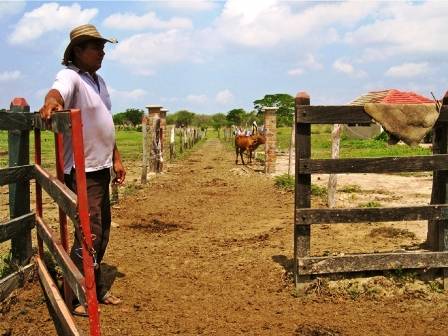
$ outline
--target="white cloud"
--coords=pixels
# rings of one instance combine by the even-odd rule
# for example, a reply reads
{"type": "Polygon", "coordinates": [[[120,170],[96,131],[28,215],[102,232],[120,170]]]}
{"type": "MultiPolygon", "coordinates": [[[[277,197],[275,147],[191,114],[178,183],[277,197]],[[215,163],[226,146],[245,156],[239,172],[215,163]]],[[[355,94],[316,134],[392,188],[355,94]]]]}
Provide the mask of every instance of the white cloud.
{"type": "MultiPolygon", "coordinates": [[[[448,51],[445,33],[448,29],[448,22],[446,18],[448,15],[448,3],[441,1],[429,1],[425,2],[381,2],[381,10],[375,18],[368,23],[345,35],[343,40],[358,47],[364,45],[373,49],[384,58],[403,53],[416,54],[439,53],[448,51]]],[[[366,57],[367,60],[372,60],[372,57],[366,57]]],[[[367,53],[372,54],[372,49],[367,53]]]]}
{"type": "Polygon", "coordinates": [[[317,61],[313,55],[308,53],[303,63],[307,68],[315,70],[319,70],[323,68],[323,65],[317,61]]]}
{"type": "Polygon", "coordinates": [[[179,0],[175,1],[169,0],[164,0],[166,1],[161,1],[160,3],[172,9],[186,11],[205,11],[213,9],[216,5],[212,2],[214,1],[200,0],[179,0]]]}
{"type": "Polygon", "coordinates": [[[186,99],[187,101],[194,104],[202,104],[206,103],[208,99],[206,95],[205,94],[195,95],[191,94],[186,97],[186,99]]]}
{"type": "Polygon", "coordinates": [[[71,6],[61,6],[56,3],[46,3],[30,12],[26,12],[17,24],[13,32],[9,38],[10,43],[15,44],[21,44],[38,38],[44,34],[51,31],[65,31],[74,27],[88,22],[97,15],[98,11],[97,9],[88,9],[82,10],[79,4],[74,4],[71,6]]]}
{"type": "Polygon", "coordinates": [[[15,80],[19,79],[21,76],[21,72],[17,70],[13,70],[15,71],[5,71],[0,73],[0,82],[15,80]]]}
{"type": "Polygon", "coordinates": [[[225,89],[217,93],[215,99],[218,103],[223,105],[231,103],[234,99],[234,96],[232,92],[228,89],[225,89]]]}
{"type": "Polygon", "coordinates": [[[341,27],[350,26],[368,16],[380,4],[373,2],[351,2],[317,3],[300,11],[293,11],[290,4],[276,0],[245,1],[237,0],[228,0],[225,5],[220,17],[215,21],[215,29],[223,38],[231,42],[252,47],[269,47],[291,41],[296,43],[300,40],[321,43],[325,40],[333,41],[338,38],[338,34],[332,27],[337,26],[341,27]]]}
{"type": "Polygon", "coordinates": [[[130,13],[120,13],[114,14],[108,17],[103,21],[103,25],[110,28],[128,30],[139,30],[151,28],[154,29],[171,29],[192,28],[193,25],[190,19],[184,18],[180,18],[174,17],[169,20],[165,21],[162,20],[157,17],[156,13],[152,12],[149,12],[141,16],[130,13]]]}
{"type": "Polygon", "coordinates": [[[109,59],[114,60],[126,65],[132,66],[134,72],[145,75],[152,73],[157,65],[164,64],[176,63],[186,59],[194,58],[195,53],[192,47],[191,40],[189,34],[183,34],[177,30],[171,30],[166,32],[155,34],[151,33],[139,34],[134,35],[120,42],[110,53],[109,59]]]}
{"type": "Polygon", "coordinates": [[[300,68],[293,68],[295,69],[290,69],[287,73],[289,74],[287,75],[294,76],[299,76],[303,74],[304,72],[304,70],[300,68]]]}
{"type": "Polygon", "coordinates": [[[137,100],[146,96],[148,92],[143,89],[136,89],[128,91],[124,90],[120,91],[115,89],[109,86],[108,90],[111,96],[115,98],[122,99],[137,100]]]}
{"type": "Polygon", "coordinates": [[[333,64],[333,68],[337,71],[353,77],[359,77],[357,78],[366,77],[367,74],[364,71],[360,70],[356,70],[352,64],[346,61],[344,61],[340,59],[337,59],[333,64]]]}
{"type": "Polygon", "coordinates": [[[428,63],[403,63],[403,64],[389,68],[386,72],[386,76],[393,77],[406,78],[410,78],[428,74],[430,70],[428,63]]]}
{"type": "Polygon", "coordinates": [[[21,12],[25,7],[25,2],[20,1],[6,2],[2,1],[1,3],[0,1],[0,18],[9,16],[14,15],[21,12]]]}

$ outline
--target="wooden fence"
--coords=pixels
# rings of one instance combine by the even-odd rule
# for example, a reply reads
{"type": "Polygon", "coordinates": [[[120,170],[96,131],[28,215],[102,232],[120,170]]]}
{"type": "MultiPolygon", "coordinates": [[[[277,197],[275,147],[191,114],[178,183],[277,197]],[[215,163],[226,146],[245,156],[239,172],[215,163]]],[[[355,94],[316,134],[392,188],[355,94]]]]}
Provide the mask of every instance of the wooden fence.
{"type": "Polygon", "coordinates": [[[434,128],[433,155],[425,156],[338,159],[311,159],[311,124],[368,124],[372,122],[371,118],[364,110],[364,106],[310,106],[310,98],[306,94],[296,96],[296,175],[294,234],[294,270],[296,286],[302,287],[314,275],[376,270],[441,268],[444,288],[448,289],[448,207],[447,203],[448,149],[447,135],[448,115],[448,96],[444,98],[439,118],[434,128]],[[331,174],[338,173],[372,173],[415,172],[420,171],[433,171],[433,186],[431,204],[424,206],[406,206],[402,207],[311,209],[311,175],[319,173],[331,174]],[[398,253],[380,253],[316,257],[310,256],[311,224],[362,223],[366,222],[423,220],[428,219],[428,250],[398,253]]]}
{"type": "Polygon", "coordinates": [[[147,180],[148,171],[152,173],[161,173],[164,169],[164,162],[176,160],[174,159],[189,149],[193,148],[193,146],[206,136],[206,130],[202,130],[197,128],[187,127],[177,128],[173,125],[169,125],[165,127],[161,127],[160,119],[155,118],[150,126],[145,116],[142,122],[142,144],[143,142],[141,183],[144,184],[147,180]]]}
{"type": "MultiPolygon", "coordinates": [[[[53,309],[56,329],[59,335],[81,335],[70,312],[72,296],[76,296],[80,303],[86,306],[89,317],[90,335],[100,335],[98,304],[95,291],[92,239],[90,232],[84,162],[81,116],[80,110],[72,110],[68,112],[60,112],[53,115],[50,126],[42,121],[38,114],[15,112],[0,112],[0,129],[9,131],[9,139],[10,167],[0,169],[0,185],[10,184],[10,221],[0,224],[0,241],[11,239],[18,246],[12,249],[13,257],[21,265],[25,265],[20,272],[33,268],[29,262],[32,256],[31,229],[35,226],[37,230],[38,255],[34,256],[40,281],[45,294],[53,309]],[[63,184],[63,150],[62,135],[66,132],[72,132],[74,158],[76,167],[77,195],[63,184]],[[55,133],[56,164],[56,178],[41,166],[41,147],[40,130],[48,130],[55,133]],[[68,233],[66,215],[70,218],[81,238],[84,274],[83,276],[68,255],[68,233]],[[59,239],[51,228],[47,225],[43,216],[42,187],[59,206],[59,239]],[[60,293],[44,262],[44,244],[63,273],[64,285],[64,294],[60,293]],[[29,165],[29,132],[34,129],[35,140],[35,165],[29,165]],[[30,191],[29,182],[33,178],[36,182],[36,212],[30,211],[30,191]]],[[[10,284],[14,284],[14,280],[22,275],[13,273],[1,281],[0,286],[4,286],[6,280],[10,284]]],[[[8,284],[8,292],[14,286],[8,284]]]]}

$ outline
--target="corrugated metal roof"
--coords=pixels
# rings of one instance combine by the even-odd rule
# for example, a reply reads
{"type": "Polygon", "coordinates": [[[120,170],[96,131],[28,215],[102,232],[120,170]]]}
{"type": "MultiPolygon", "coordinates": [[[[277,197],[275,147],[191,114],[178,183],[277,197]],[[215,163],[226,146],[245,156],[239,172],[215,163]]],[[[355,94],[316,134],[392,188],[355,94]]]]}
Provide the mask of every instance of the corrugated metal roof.
{"type": "Polygon", "coordinates": [[[434,103],[434,100],[423,96],[413,92],[407,92],[401,91],[394,89],[387,89],[389,90],[375,91],[369,92],[362,95],[349,103],[351,105],[363,105],[367,103],[373,103],[396,104],[413,104],[434,103]]]}

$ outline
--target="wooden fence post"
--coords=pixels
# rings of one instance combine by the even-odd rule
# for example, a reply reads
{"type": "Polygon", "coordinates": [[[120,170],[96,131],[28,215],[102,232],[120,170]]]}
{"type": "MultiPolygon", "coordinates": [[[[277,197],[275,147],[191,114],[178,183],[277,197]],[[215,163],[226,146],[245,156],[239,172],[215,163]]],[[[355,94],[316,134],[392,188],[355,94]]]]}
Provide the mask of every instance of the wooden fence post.
{"type": "Polygon", "coordinates": [[[142,167],[141,180],[141,184],[145,184],[147,181],[148,155],[147,152],[148,143],[147,138],[148,138],[147,131],[147,121],[148,123],[147,117],[143,114],[142,121],[142,167]]]}
{"type": "Polygon", "coordinates": [[[160,136],[160,113],[163,106],[155,105],[149,105],[145,107],[148,109],[148,120],[149,128],[148,132],[149,152],[150,172],[159,172],[160,166],[159,158],[160,150],[159,146],[160,136]]]}
{"type": "Polygon", "coordinates": [[[169,144],[170,150],[170,160],[173,160],[175,157],[175,126],[173,125],[170,130],[170,146],[169,144]]]}
{"type": "MultiPolygon", "coordinates": [[[[300,159],[309,159],[311,156],[311,125],[307,123],[296,123],[296,131],[295,180],[295,208],[311,208],[311,174],[302,174],[299,170],[299,163],[300,159]]],[[[298,258],[308,257],[310,253],[310,225],[297,225],[296,212],[294,210],[294,266],[295,284],[298,289],[303,290],[305,282],[309,280],[309,276],[298,274],[298,258]]],[[[305,92],[299,92],[295,98],[295,106],[296,122],[298,119],[298,106],[303,105],[310,105],[310,96],[305,92]]]]}
{"type": "MultiPolygon", "coordinates": [[[[29,131],[21,131],[13,130],[8,132],[8,142],[9,164],[10,167],[29,164],[29,131]]],[[[30,212],[30,185],[29,181],[20,181],[9,185],[9,200],[10,218],[12,219],[30,212]]],[[[12,264],[23,266],[28,264],[32,255],[32,249],[31,230],[25,230],[11,240],[12,264]]],[[[24,98],[14,98],[10,105],[11,112],[30,112],[30,107],[24,98]]]]}
{"type": "Polygon", "coordinates": [[[279,109],[276,107],[263,107],[264,117],[264,125],[266,133],[265,154],[265,173],[270,174],[274,173],[276,169],[276,145],[277,147],[276,140],[276,111],[279,109]]]}
{"type": "Polygon", "coordinates": [[[295,123],[296,117],[295,119],[295,114],[294,112],[293,118],[293,122],[291,132],[290,142],[289,146],[288,163],[288,176],[291,176],[292,164],[293,151],[295,146],[295,132],[296,128],[295,123]]]}
{"type": "MultiPolygon", "coordinates": [[[[431,220],[428,221],[427,242],[427,247],[432,250],[440,251],[444,251],[448,250],[448,220],[431,220]]],[[[433,180],[431,200],[431,204],[444,204],[448,203],[448,197],[447,193],[448,187],[448,175],[447,171],[433,171],[433,180]]],[[[437,122],[433,130],[433,139],[432,144],[433,154],[448,154],[448,126],[446,122],[437,122]]],[[[444,289],[448,290],[448,270],[444,269],[442,274],[444,289]]],[[[448,105],[448,90],[444,95],[442,105],[448,105]]]]}
{"type": "MultiPolygon", "coordinates": [[[[338,159],[340,150],[340,136],[342,129],[342,124],[334,124],[331,135],[332,151],[331,155],[332,159],[338,159]]],[[[336,203],[337,176],[337,174],[330,174],[328,182],[328,207],[331,208],[335,207],[336,203]]]]}

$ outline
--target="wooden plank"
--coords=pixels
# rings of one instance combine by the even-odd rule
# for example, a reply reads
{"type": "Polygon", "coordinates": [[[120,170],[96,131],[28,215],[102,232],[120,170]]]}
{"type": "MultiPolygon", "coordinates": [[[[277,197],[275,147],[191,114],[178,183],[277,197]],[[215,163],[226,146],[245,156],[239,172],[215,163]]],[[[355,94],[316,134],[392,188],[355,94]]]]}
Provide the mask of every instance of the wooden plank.
{"type": "Polygon", "coordinates": [[[445,105],[445,101],[443,106],[442,104],[442,106],[440,112],[439,118],[438,118],[437,122],[448,122],[448,105],[445,105]]]}
{"type": "Polygon", "coordinates": [[[406,269],[433,268],[443,268],[448,267],[448,252],[406,252],[402,253],[386,253],[364,254],[325,257],[311,257],[299,258],[298,263],[298,273],[303,275],[354,272],[376,270],[406,269]]]}
{"type": "Polygon", "coordinates": [[[5,168],[0,168],[0,186],[1,186],[17,182],[18,181],[28,181],[34,178],[34,165],[23,165],[25,166],[20,166],[5,168]]]}
{"type": "Polygon", "coordinates": [[[76,194],[55,177],[51,175],[43,168],[39,165],[35,164],[35,176],[36,180],[49,195],[56,201],[59,206],[72,221],[74,223],[75,227],[79,227],[79,221],[77,213],[77,198],[76,194]]]}
{"type": "Polygon", "coordinates": [[[49,251],[55,259],[58,265],[61,269],[64,275],[64,279],[72,289],[74,294],[82,304],[86,304],[85,291],[84,278],[67,253],[52,231],[43,221],[39,216],[36,216],[36,228],[39,235],[46,245],[49,251]]]}
{"type": "MultiPolygon", "coordinates": [[[[295,190],[295,208],[309,208],[311,205],[311,174],[300,174],[298,163],[300,159],[309,159],[311,156],[311,124],[296,123],[296,150],[295,175],[296,179],[295,190]]],[[[310,226],[300,225],[294,225],[294,259],[296,263],[297,258],[309,256],[310,252],[310,247],[311,235],[310,226]]],[[[310,96],[304,92],[297,94],[295,101],[296,106],[299,105],[310,105],[310,96]]],[[[298,290],[304,290],[304,284],[310,280],[306,277],[301,276],[296,272],[294,272],[295,283],[298,290]]]]}
{"type": "Polygon", "coordinates": [[[49,123],[43,121],[38,113],[34,114],[34,122],[33,120],[34,127],[42,130],[46,130],[58,133],[63,133],[70,132],[71,128],[70,110],[66,111],[60,111],[53,114],[51,119],[49,123]]]}
{"type": "Polygon", "coordinates": [[[79,336],[81,335],[77,328],[74,320],[63,299],[59,293],[58,289],[52,278],[40,257],[36,256],[36,262],[38,266],[38,270],[40,281],[44,291],[54,310],[56,316],[58,320],[58,324],[62,329],[63,335],[70,336],[79,336]]]}
{"type": "Polygon", "coordinates": [[[382,221],[399,221],[422,220],[430,219],[437,220],[448,219],[448,205],[428,205],[424,206],[385,207],[371,208],[335,208],[331,209],[325,208],[320,209],[300,208],[296,208],[296,225],[326,224],[337,223],[379,222],[382,221]]]}
{"type": "Polygon", "coordinates": [[[29,213],[24,215],[17,217],[5,223],[0,223],[0,243],[4,242],[11,239],[18,234],[24,235],[26,231],[31,230],[35,225],[35,213],[29,213]]]}
{"type": "MultiPolygon", "coordinates": [[[[296,120],[298,123],[317,124],[364,124],[368,125],[372,122],[372,118],[365,112],[363,106],[342,105],[338,106],[314,106],[300,105],[296,103],[296,120]]],[[[448,122],[448,106],[443,105],[437,123],[445,122],[448,122]]]]}
{"type": "Polygon", "coordinates": [[[328,173],[377,173],[400,172],[412,172],[427,171],[448,170],[448,154],[440,154],[438,155],[415,156],[405,157],[359,158],[349,159],[299,159],[299,173],[303,174],[328,173]]]}
{"type": "MultiPolygon", "coordinates": [[[[8,130],[8,158],[10,167],[29,165],[30,161],[29,136],[30,132],[27,130],[8,130]]],[[[9,208],[10,218],[15,218],[30,213],[30,184],[29,180],[18,180],[13,183],[9,184],[9,208]]],[[[26,265],[30,262],[32,255],[32,245],[31,230],[23,231],[23,234],[14,236],[11,240],[11,247],[12,261],[18,265],[26,265]]],[[[24,115],[30,115],[29,111],[29,107],[24,99],[21,101],[25,104],[17,105],[11,104],[11,109],[15,109],[15,113],[21,113],[24,115]]]]}
{"type": "Polygon", "coordinates": [[[313,124],[343,124],[358,123],[369,124],[372,122],[372,118],[365,112],[363,106],[353,106],[349,105],[333,106],[316,106],[296,105],[296,119],[298,123],[313,124]]]}
{"type": "Polygon", "coordinates": [[[28,112],[0,112],[0,130],[9,130],[28,131],[33,128],[33,115],[28,112]]]}
{"type": "Polygon", "coordinates": [[[34,269],[35,265],[33,263],[27,265],[23,267],[19,270],[11,274],[0,280],[0,302],[7,298],[12,291],[18,288],[23,286],[25,282],[32,278],[34,273],[34,269]]]}

